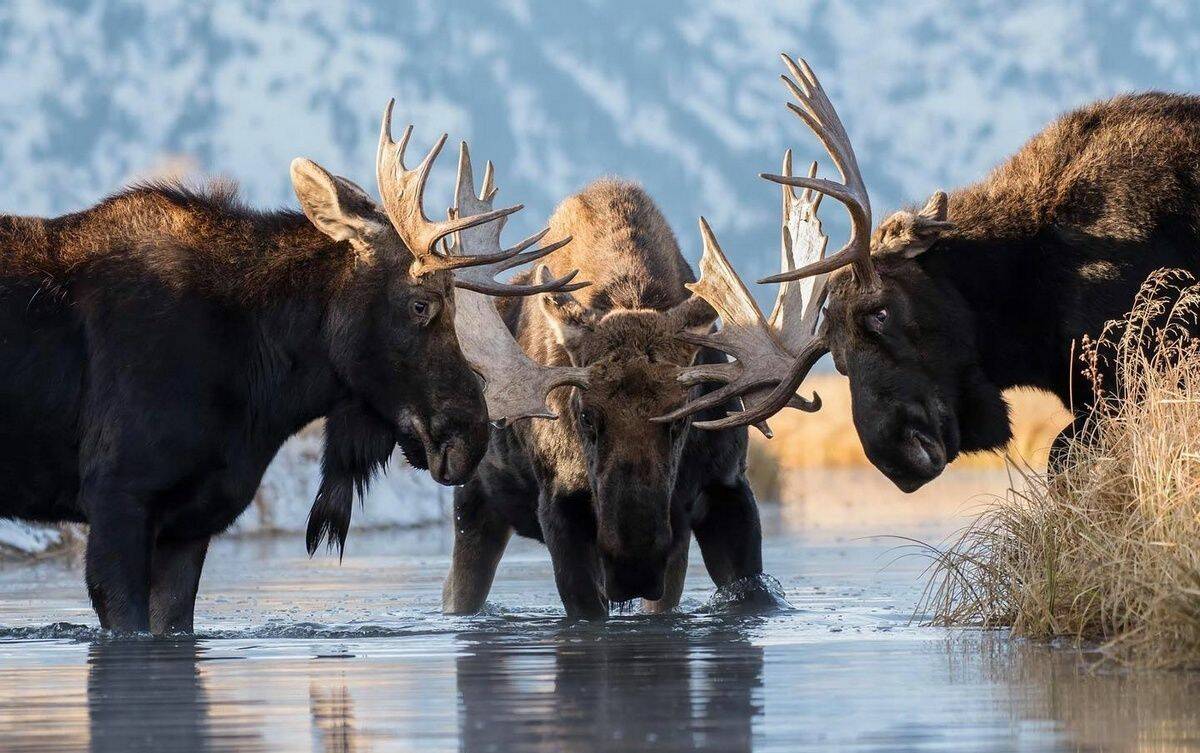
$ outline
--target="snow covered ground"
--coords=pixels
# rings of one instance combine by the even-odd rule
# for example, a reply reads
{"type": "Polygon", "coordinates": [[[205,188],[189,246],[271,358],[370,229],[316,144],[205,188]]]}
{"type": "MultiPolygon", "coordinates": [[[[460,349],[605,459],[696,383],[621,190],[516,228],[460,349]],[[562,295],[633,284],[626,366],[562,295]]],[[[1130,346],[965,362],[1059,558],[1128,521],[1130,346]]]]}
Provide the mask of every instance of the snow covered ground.
{"type": "MultiPolygon", "coordinates": [[[[238,536],[276,533],[302,535],[306,525],[308,511],[318,489],[322,438],[319,427],[314,425],[294,437],[285,444],[268,469],[253,503],[224,535],[238,536]]],[[[449,513],[452,490],[434,483],[426,472],[415,470],[405,464],[398,451],[389,464],[386,475],[376,479],[361,506],[356,504],[351,529],[422,526],[440,521],[449,513]]],[[[0,520],[0,555],[40,555],[67,548],[82,541],[79,530],[0,520]]]]}

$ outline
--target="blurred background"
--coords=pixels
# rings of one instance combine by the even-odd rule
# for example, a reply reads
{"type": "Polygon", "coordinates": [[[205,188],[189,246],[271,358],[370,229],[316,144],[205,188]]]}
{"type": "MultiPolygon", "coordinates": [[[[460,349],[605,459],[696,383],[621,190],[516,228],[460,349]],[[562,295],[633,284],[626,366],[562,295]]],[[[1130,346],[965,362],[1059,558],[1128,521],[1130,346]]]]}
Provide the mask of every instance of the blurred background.
{"type": "MultiPolygon", "coordinates": [[[[476,156],[495,160],[503,197],[528,206],[509,230],[514,239],[540,227],[557,202],[599,175],[621,175],[641,181],[662,206],[690,259],[698,257],[697,217],[704,213],[746,276],[767,272],[776,262],[778,193],[756,173],[777,169],[784,149],[793,146],[800,161],[825,155],[785,106],[779,51],[806,57],[822,79],[854,142],[878,217],[931,193],[976,179],[1058,114],[1100,97],[1149,88],[1196,90],[1200,77],[1200,4],[1138,0],[1046,2],[755,2],[582,2],[519,0],[324,2],[245,0],[205,3],[140,0],[29,2],[9,0],[0,6],[0,204],[4,212],[56,214],[84,207],[139,176],[193,173],[234,177],[252,205],[296,206],[287,177],[289,160],[303,154],[373,189],[373,160],[381,112],[388,97],[397,97],[396,120],[416,124],[416,148],[423,151],[441,131],[470,142],[476,156]]],[[[448,205],[455,151],[448,148],[427,198],[431,216],[448,205]]],[[[824,212],[835,244],[845,224],[835,204],[824,212]]]]}
{"type": "MultiPolygon", "coordinates": [[[[382,107],[394,95],[398,123],[416,123],[416,150],[424,150],[441,131],[470,142],[477,159],[494,159],[503,200],[527,205],[510,225],[509,239],[538,230],[559,200],[600,175],[621,175],[644,183],[666,213],[689,260],[698,259],[697,216],[705,214],[745,278],[768,273],[777,262],[778,193],[756,173],[777,168],[784,148],[794,147],[799,162],[818,157],[831,170],[819,145],[785,108],[779,51],[806,57],[822,79],[854,142],[878,218],[933,191],[976,180],[1057,115],[1089,101],[1136,89],[1200,90],[1200,4],[1145,0],[1038,2],[683,2],[431,1],[424,2],[106,1],[9,2],[0,5],[0,212],[52,215],[79,209],[139,178],[225,176],[237,180],[247,201],[260,207],[296,206],[288,178],[288,162],[302,154],[373,189],[373,159],[382,107]]],[[[861,464],[841,380],[817,375],[827,406],[818,416],[783,416],[775,422],[780,436],[757,456],[787,467],[861,464]]],[[[1023,455],[1039,456],[1063,418],[1051,400],[1021,397],[1016,415],[1023,455]]],[[[450,202],[454,148],[444,155],[427,194],[427,210],[436,217],[450,202]]],[[[837,204],[825,204],[826,229],[839,246],[846,224],[837,204]]]]}

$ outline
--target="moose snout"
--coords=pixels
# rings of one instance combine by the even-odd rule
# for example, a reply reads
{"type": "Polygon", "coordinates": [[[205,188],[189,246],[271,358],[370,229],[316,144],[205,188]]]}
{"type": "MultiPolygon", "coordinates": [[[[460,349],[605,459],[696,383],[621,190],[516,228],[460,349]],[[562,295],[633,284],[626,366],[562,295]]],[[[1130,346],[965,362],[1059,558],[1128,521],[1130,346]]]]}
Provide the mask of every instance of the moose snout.
{"type": "Polygon", "coordinates": [[[865,421],[859,426],[865,450],[872,463],[900,489],[906,493],[914,492],[941,474],[950,460],[957,454],[958,449],[953,417],[936,398],[927,403],[920,401],[895,402],[890,407],[888,418],[882,421],[865,421]]]}
{"type": "Polygon", "coordinates": [[[605,592],[610,601],[617,602],[627,601],[636,598],[641,598],[653,601],[661,599],[665,591],[666,570],[665,563],[616,560],[605,561],[605,592]]]}
{"type": "Polygon", "coordinates": [[[654,484],[639,483],[638,474],[633,469],[626,468],[612,474],[607,482],[599,486],[597,540],[604,564],[607,596],[613,601],[622,601],[638,597],[654,600],[661,598],[664,588],[666,564],[672,541],[672,529],[669,514],[670,493],[654,484]]]}
{"type": "Polygon", "coordinates": [[[488,425],[484,418],[463,414],[439,414],[431,423],[428,430],[424,429],[423,422],[418,422],[417,432],[424,445],[431,477],[439,484],[450,486],[464,483],[475,469],[486,451],[489,435],[488,425]]]}
{"type": "Polygon", "coordinates": [[[942,441],[925,428],[909,425],[902,430],[900,447],[909,471],[901,480],[896,480],[897,485],[905,492],[914,491],[927,481],[940,475],[946,464],[946,449],[942,441]]]}

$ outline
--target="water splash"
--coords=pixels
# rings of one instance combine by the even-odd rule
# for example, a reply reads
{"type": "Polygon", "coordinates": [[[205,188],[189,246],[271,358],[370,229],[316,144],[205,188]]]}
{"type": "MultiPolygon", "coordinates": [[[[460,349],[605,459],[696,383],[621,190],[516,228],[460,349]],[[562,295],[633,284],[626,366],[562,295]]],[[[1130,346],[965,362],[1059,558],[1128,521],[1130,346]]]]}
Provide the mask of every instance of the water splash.
{"type": "Polygon", "coordinates": [[[794,609],[786,599],[783,587],[777,579],[767,574],[758,574],[737,580],[718,589],[707,603],[698,612],[709,614],[759,614],[775,612],[790,611],[794,609]]]}

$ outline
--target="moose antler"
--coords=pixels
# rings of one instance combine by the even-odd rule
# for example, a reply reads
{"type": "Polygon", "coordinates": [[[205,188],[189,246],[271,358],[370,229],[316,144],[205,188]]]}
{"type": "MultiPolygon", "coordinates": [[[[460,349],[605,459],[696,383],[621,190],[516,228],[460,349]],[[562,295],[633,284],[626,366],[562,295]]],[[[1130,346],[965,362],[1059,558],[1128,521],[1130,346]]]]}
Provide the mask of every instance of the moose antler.
{"type": "MultiPolygon", "coordinates": [[[[559,278],[530,285],[503,284],[494,280],[495,274],[546,255],[568,243],[569,237],[527,252],[525,250],[539,241],[550,231],[548,227],[512,248],[501,252],[500,235],[506,220],[502,217],[493,224],[472,223],[456,231],[453,244],[445,256],[454,259],[468,258],[483,260],[479,265],[456,271],[455,325],[461,348],[468,361],[485,382],[485,397],[491,421],[502,423],[526,417],[558,418],[544,403],[550,390],[567,385],[587,388],[587,369],[571,367],[549,367],[535,362],[526,355],[505,325],[489,295],[527,295],[549,292],[568,292],[584,287],[589,283],[572,283],[576,270],[559,278]]],[[[456,205],[450,212],[451,221],[461,222],[495,214],[491,208],[497,191],[494,185],[492,163],[487,163],[481,192],[476,195],[469,151],[465,142],[461,145],[456,193],[456,205]]]]}
{"type": "Polygon", "coordinates": [[[785,53],[780,56],[799,84],[784,74],[780,78],[800,103],[787,103],[788,108],[805,122],[823,144],[841,175],[843,184],[819,178],[762,173],[760,177],[787,186],[805,188],[831,196],[845,205],[851,220],[850,236],[845,246],[836,253],[809,265],[762,279],[760,283],[787,282],[829,272],[853,264],[856,282],[866,288],[878,287],[879,279],[870,258],[871,209],[868,195],[850,141],[836,112],[808,63],[801,58],[799,65],[785,53]]]}
{"type": "MultiPolygon", "coordinates": [[[[785,156],[783,175],[761,174],[763,178],[782,185],[784,194],[782,271],[759,282],[783,283],[767,331],[758,321],[751,327],[737,324],[738,312],[719,310],[734,321],[706,343],[733,355],[736,362],[689,369],[679,377],[686,382],[721,381],[725,386],[689,404],[664,419],[681,417],[741,395],[747,409],[718,420],[695,423],[699,428],[720,429],[751,424],[761,427],[762,422],[787,406],[808,410],[819,408],[819,397],[807,402],[794,394],[812,367],[829,350],[816,329],[825,297],[828,272],[852,264],[856,283],[866,289],[880,285],[870,255],[871,211],[868,195],[848,136],[837,114],[808,63],[802,59],[798,64],[785,54],[780,57],[799,84],[786,75],[780,77],[799,103],[787,105],[821,140],[842,177],[842,183],[816,177],[815,164],[807,176],[791,176],[790,152],[785,156]],[[850,236],[845,246],[832,256],[824,256],[826,241],[816,216],[821,194],[830,195],[845,205],[851,220],[850,236]],[[780,352],[763,347],[765,331],[775,334],[780,352]],[[793,354],[794,358],[784,365],[781,351],[793,354]],[[806,189],[797,197],[792,188],[806,189]]],[[[727,288],[742,291],[742,309],[754,303],[721,254],[719,264],[710,265],[730,280],[724,283],[727,288]]],[[[710,256],[709,246],[719,249],[705,226],[705,258],[710,256]]]]}
{"type": "MultiPolygon", "coordinates": [[[[687,286],[719,312],[723,328],[710,335],[679,334],[680,338],[692,344],[718,349],[735,357],[734,361],[688,367],[681,372],[680,381],[689,384],[714,381],[723,383],[722,387],[689,403],[674,412],[653,420],[671,421],[723,403],[736,396],[742,395],[746,410],[718,420],[695,422],[698,428],[716,429],[753,424],[767,437],[772,435],[764,420],[780,408],[758,417],[782,374],[788,373],[799,359],[812,364],[826,352],[825,343],[816,337],[816,325],[825,294],[824,278],[804,283],[789,282],[780,288],[770,320],[766,319],[724,254],[706,220],[701,217],[700,224],[704,248],[699,282],[687,286]]],[[[821,196],[807,189],[799,196],[789,187],[784,185],[781,239],[781,268],[786,272],[795,268],[797,255],[802,263],[810,264],[822,258],[828,239],[823,233],[816,213],[821,196]]],[[[784,404],[810,413],[821,408],[818,394],[811,401],[794,394],[795,386],[784,404]]],[[[784,157],[783,174],[791,176],[791,150],[784,157]]],[[[808,177],[815,178],[817,165],[813,162],[808,177]]]]}
{"type": "Polygon", "coordinates": [[[444,133],[438,140],[416,168],[409,170],[404,163],[404,155],[413,130],[409,124],[397,144],[391,136],[391,118],[395,100],[391,99],[383,115],[376,167],[378,186],[384,208],[392,224],[415,258],[411,272],[415,277],[440,270],[448,270],[503,261],[519,254],[522,249],[504,251],[488,256],[465,256],[452,258],[438,252],[439,242],[451,234],[505,217],[521,209],[519,205],[468,217],[437,222],[427,219],[423,209],[423,194],[429,174],[447,138],[444,133]]]}

